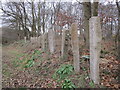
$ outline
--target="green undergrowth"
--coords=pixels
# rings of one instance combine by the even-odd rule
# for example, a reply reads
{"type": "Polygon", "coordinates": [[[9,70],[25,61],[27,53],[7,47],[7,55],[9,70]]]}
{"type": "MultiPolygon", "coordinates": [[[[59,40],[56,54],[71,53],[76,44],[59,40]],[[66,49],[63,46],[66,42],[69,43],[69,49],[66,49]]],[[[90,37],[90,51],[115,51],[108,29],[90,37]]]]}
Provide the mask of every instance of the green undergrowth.
{"type": "Polygon", "coordinates": [[[63,88],[76,88],[76,87],[73,82],[69,79],[69,76],[73,74],[74,73],[74,69],[72,65],[68,64],[69,65],[63,65],[58,68],[53,75],[53,77],[58,83],[62,83],[59,85],[63,88]]]}
{"type": "Polygon", "coordinates": [[[14,67],[18,67],[22,69],[23,68],[29,68],[34,66],[36,62],[37,59],[41,60],[42,51],[38,50],[34,50],[33,52],[27,53],[23,53],[16,55],[15,61],[14,59],[13,62],[12,62],[14,66],[14,67]]]}
{"type": "MultiPolygon", "coordinates": [[[[16,54],[16,56],[14,60],[12,60],[12,64],[15,68],[16,69],[19,71],[28,70],[30,74],[31,73],[37,75],[38,75],[44,79],[45,79],[52,76],[53,79],[57,82],[57,86],[64,89],[73,89],[78,87],[80,88],[84,88],[88,87],[92,88],[96,88],[96,87],[92,81],[90,80],[89,79],[88,70],[87,66],[89,65],[84,65],[86,62],[90,57],[87,55],[82,56],[82,58],[80,60],[80,64],[82,65],[81,70],[82,72],[78,73],[80,74],[76,74],[74,71],[74,69],[73,65],[69,64],[63,64],[57,69],[55,68],[60,65],[60,64],[58,66],[57,64],[57,62],[52,62],[52,60],[56,59],[53,57],[52,59],[52,55],[49,54],[51,53],[46,50],[40,50],[37,49],[27,52],[16,54]],[[46,59],[47,55],[49,57],[46,59]],[[55,73],[50,73],[53,71],[55,73]],[[57,66],[52,66],[55,65],[57,65],[57,66]],[[44,56],[45,54],[46,56],[44,56]],[[53,65],[51,65],[52,63],[53,65]]],[[[3,72],[6,76],[10,76],[11,72],[9,72],[6,68],[3,72]]],[[[52,87],[52,82],[51,84],[47,84],[51,87],[52,87]]],[[[105,74],[109,74],[108,72],[104,71],[105,74]]],[[[64,62],[63,60],[60,61],[64,62]]],[[[13,54],[15,53],[14,51],[13,54]]],[[[63,59],[65,58],[64,56],[63,59]]],[[[8,66],[3,66],[6,67],[8,66]]],[[[21,42],[22,44],[22,41],[21,42]]]]}
{"type": "Polygon", "coordinates": [[[9,69],[8,65],[4,64],[3,63],[2,68],[3,66],[2,73],[5,77],[10,77],[12,73],[11,72],[9,69]]]}
{"type": "Polygon", "coordinates": [[[71,80],[67,79],[66,78],[62,84],[62,88],[76,88],[76,87],[71,80]]]}
{"type": "Polygon", "coordinates": [[[69,88],[72,89],[79,87],[80,88],[84,88],[88,87],[92,88],[96,88],[96,86],[93,82],[92,80],[91,82],[89,75],[86,71],[87,71],[87,68],[86,67],[82,67],[82,69],[81,69],[83,73],[79,74],[76,74],[74,71],[74,69],[72,65],[68,64],[66,65],[62,65],[57,69],[56,70],[52,77],[53,77],[54,81],[55,79],[58,84],[58,86],[63,88],[64,90],[64,88],[69,89],[69,88]]]}
{"type": "Polygon", "coordinates": [[[74,69],[72,65],[62,65],[61,67],[57,69],[53,76],[54,79],[58,78],[60,80],[65,79],[68,75],[72,74],[72,73],[74,69]]]}

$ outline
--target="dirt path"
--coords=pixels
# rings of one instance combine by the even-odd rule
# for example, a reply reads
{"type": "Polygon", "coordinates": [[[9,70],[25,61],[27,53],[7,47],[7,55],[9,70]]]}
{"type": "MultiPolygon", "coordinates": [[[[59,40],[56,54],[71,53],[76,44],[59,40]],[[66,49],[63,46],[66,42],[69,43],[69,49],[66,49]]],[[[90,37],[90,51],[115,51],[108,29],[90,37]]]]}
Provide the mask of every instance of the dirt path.
{"type": "MultiPolygon", "coordinates": [[[[9,87],[13,88],[18,87],[43,87],[44,85],[44,88],[46,83],[50,84],[47,82],[49,81],[53,82],[55,81],[52,81],[51,76],[52,75],[48,76],[50,75],[46,76],[44,76],[44,72],[45,74],[49,72],[45,72],[47,71],[47,68],[45,67],[42,68],[44,70],[35,70],[41,68],[41,66],[40,67],[38,63],[36,66],[35,66],[31,68],[27,69],[20,69],[18,65],[18,67],[14,66],[15,64],[12,62],[17,61],[16,57],[17,59],[17,56],[21,57],[19,59],[22,57],[20,56],[19,55],[21,54],[25,54],[23,55],[27,54],[25,52],[24,46],[22,47],[19,46],[21,45],[15,46],[17,45],[10,45],[8,46],[3,46],[2,49],[2,65],[3,69],[2,67],[3,71],[2,84],[3,89],[5,86],[5,88],[7,87],[11,88],[9,87]],[[42,76],[41,74],[42,72],[42,76]]],[[[43,63],[47,64],[46,60],[45,62],[44,60],[43,63]]],[[[40,59],[36,61],[38,61],[39,64],[40,59]]],[[[25,56],[25,58],[26,57],[28,56],[25,56]]],[[[23,57],[24,59],[24,55],[23,57]]],[[[41,56],[43,57],[45,56],[41,56]]],[[[41,58],[43,59],[45,58],[41,58]]],[[[54,86],[56,86],[55,84],[54,86]]]]}
{"type": "Polygon", "coordinates": [[[14,58],[15,60],[16,55],[22,53],[22,49],[16,47],[8,46],[3,46],[2,49],[2,63],[5,64],[10,64],[10,63],[14,58]]]}
{"type": "Polygon", "coordinates": [[[5,82],[2,83],[2,87],[9,87],[10,84],[7,83],[10,83],[12,79],[11,80],[12,77],[10,76],[13,76],[14,72],[16,72],[15,66],[14,68],[13,66],[13,62],[12,64],[13,60],[15,60],[17,54],[18,54],[22,53],[22,49],[16,47],[10,46],[3,46],[2,49],[2,72],[3,74],[2,79],[4,80],[1,80],[5,82]]]}

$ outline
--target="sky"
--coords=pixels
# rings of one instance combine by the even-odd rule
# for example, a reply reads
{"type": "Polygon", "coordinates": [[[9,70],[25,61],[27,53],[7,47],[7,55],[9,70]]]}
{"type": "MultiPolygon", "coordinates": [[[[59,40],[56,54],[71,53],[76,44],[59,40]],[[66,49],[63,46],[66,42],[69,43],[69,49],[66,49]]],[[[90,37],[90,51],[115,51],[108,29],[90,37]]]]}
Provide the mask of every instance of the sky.
{"type": "MultiPolygon", "coordinates": [[[[83,0],[44,0],[47,2],[60,2],[58,1],[65,2],[74,2],[78,1],[82,2],[83,0]]],[[[13,2],[16,1],[14,2],[19,1],[17,2],[22,1],[26,1],[26,0],[1,0],[2,3],[5,3],[7,1],[8,3],[8,1],[13,2]]],[[[108,1],[112,2],[113,1],[114,4],[116,1],[116,0],[100,0],[98,1],[105,3],[103,4],[107,4],[108,1]]],[[[2,25],[2,20],[0,19],[0,28],[2,25]]],[[[43,0],[33,0],[37,2],[40,1],[45,1],[43,0]]],[[[1,9],[0,12],[0,16],[1,18],[2,13],[1,9]]],[[[84,0],[84,1],[88,1],[89,0],[84,0]]],[[[28,0],[27,1],[31,1],[32,0],[28,0]]],[[[96,1],[97,1],[99,0],[94,0],[96,1]]],[[[120,0],[118,0],[119,2],[120,0]]],[[[93,1],[93,0],[92,0],[92,1],[93,1]]]]}
{"type": "MultiPolygon", "coordinates": [[[[88,2],[89,0],[44,0],[47,2],[60,2],[58,1],[65,2],[72,2],[70,1],[74,2],[78,1],[83,2],[83,1],[88,2]]],[[[1,2],[7,2],[5,1],[9,2],[8,1],[13,2],[16,1],[14,2],[18,1],[16,2],[23,1],[33,1],[31,0],[1,0],[1,2]]],[[[95,0],[93,1],[98,1],[102,2],[111,1],[115,2],[116,0],[95,0]]],[[[43,0],[32,0],[37,2],[40,1],[45,1],[43,0]]],[[[119,2],[120,0],[118,0],[119,2]]],[[[94,0],[91,0],[92,1],[94,0]]]]}

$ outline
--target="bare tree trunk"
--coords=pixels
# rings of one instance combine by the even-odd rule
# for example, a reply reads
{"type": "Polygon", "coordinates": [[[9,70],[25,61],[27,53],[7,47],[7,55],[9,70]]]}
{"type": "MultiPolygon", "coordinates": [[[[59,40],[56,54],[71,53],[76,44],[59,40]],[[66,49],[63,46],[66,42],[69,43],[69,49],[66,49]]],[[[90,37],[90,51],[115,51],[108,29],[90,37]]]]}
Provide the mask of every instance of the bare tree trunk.
{"type": "MultiPolygon", "coordinates": [[[[112,31],[113,31],[113,21],[111,20],[111,31],[110,31],[110,39],[112,39],[112,36],[113,34],[112,34],[112,31]]],[[[112,18],[111,18],[112,19],[112,18]]]]}
{"type": "Polygon", "coordinates": [[[118,9],[118,26],[117,39],[118,44],[117,47],[118,59],[119,61],[120,59],[120,0],[118,3],[118,0],[116,0],[116,4],[118,9]]]}
{"type": "Polygon", "coordinates": [[[99,0],[93,0],[92,9],[92,16],[98,16],[98,4],[99,0]]]}
{"type": "Polygon", "coordinates": [[[89,48],[89,20],[91,16],[91,5],[90,1],[88,2],[83,2],[83,6],[84,16],[84,28],[86,36],[86,40],[85,43],[88,50],[89,48]]]}
{"type": "Polygon", "coordinates": [[[100,22],[100,18],[98,17],[92,17],[90,20],[89,24],[90,26],[90,77],[94,82],[95,84],[99,84],[99,78],[100,80],[99,73],[99,65],[100,57],[101,45],[102,35],[100,22]]]}
{"type": "Polygon", "coordinates": [[[41,21],[40,14],[40,10],[41,6],[39,1],[38,4],[38,37],[40,35],[41,29],[41,22],[40,24],[41,21]]]}
{"type": "Polygon", "coordinates": [[[44,8],[43,17],[42,16],[43,20],[42,26],[43,30],[43,33],[45,33],[45,3],[44,1],[43,8],[44,8]]]}
{"type": "Polygon", "coordinates": [[[22,1],[24,15],[23,20],[24,23],[22,24],[24,24],[25,36],[27,40],[30,39],[29,34],[29,29],[27,27],[27,15],[25,5],[24,1],[23,3],[22,1]]]}
{"type": "Polygon", "coordinates": [[[36,36],[36,29],[35,18],[34,12],[35,13],[34,9],[35,11],[34,7],[34,3],[33,0],[31,4],[32,12],[32,35],[33,37],[36,36]]]}
{"type": "Polygon", "coordinates": [[[71,45],[70,40],[70,31],[68,30],[63,30],[62,36],[62,40],[61,51],[61,57],[62,59],[65,58],[63,59],[68,60],[68,56],[69,46],[71,45]]]}

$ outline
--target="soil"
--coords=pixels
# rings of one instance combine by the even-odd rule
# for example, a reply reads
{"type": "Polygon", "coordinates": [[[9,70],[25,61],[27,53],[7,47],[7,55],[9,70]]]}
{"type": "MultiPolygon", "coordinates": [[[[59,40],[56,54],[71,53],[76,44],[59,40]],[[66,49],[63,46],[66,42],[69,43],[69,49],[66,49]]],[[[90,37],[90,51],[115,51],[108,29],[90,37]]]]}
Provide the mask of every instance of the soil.
{"type": "MultiPolygon", "coordinates": [[[[15,43],[8,45],[4,46],[3,44],[2,49],[2,75],[3,73],[2,82],[2,87],[5,88],[47,88],[61,88],[61,82],[63,82],[64,81],[58,82],[55,78],[54,80],[53,75],[58,68],[62,65],[68,64],[72,64],[73,62],[73,58],[70,54],[68,57],[68,60],[65,60],[60,58],[60,54],[59,52],[55,52],[55,54],[50,54],[49,51],[42,51],[42,49],[40,48],[29,49],[29,52],[27,48],[29,47],[29,42],[25,44],[22,42],[15,42],[15,43]],[[35,50],[39,51],[40,53],[36,55],[36,59],[35,57],[34,60],[35,64],[31,67],[27,68],[22,67],[24,66],[26,62],[25,61],[32,58],[32,55],[35,50]],[[18,63],[18,62],[22,62],[23,63],[18,63]]],[[[101,58],[100,67],[100,76],[101,82],[100,80],[100,85],[92,85],[90,84],[91,80],[90,81],[89,74],[90,70],[89,69],[89,59],[81,59],[80,66],[80,73],[76,74],[74,73],[67,77],[74,83],[74,85],[80,88],[120,88],[120,85],[118,81],[118,74],[119,76],[118,69],[119,69],[118,66],[120,63],[116,58],[114,55],[108,54],[107,56],[107,54],[103,57],[101,58]]],[[[81,57],[83,55],[90,54],[84,50],[83,50],[81,57]]]]}

